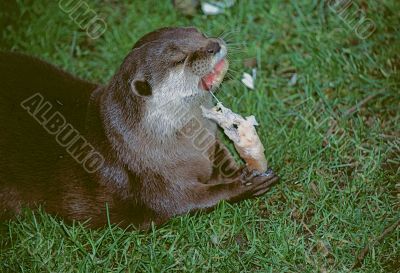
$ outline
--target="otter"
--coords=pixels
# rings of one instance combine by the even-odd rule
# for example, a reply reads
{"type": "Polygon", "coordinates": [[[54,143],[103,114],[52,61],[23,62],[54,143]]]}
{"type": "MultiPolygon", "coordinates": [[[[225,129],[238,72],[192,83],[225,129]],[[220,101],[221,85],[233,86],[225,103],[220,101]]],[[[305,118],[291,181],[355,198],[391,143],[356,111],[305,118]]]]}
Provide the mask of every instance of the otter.
{"type": "Polygon", "coordinates": [[[250,172],[244,167],[238,165],[218,136],[216,125],[202,116],[200,106],[212,106],[212,93],[220,83],[222,70],[227,68],[227,46],[221,38],[210,38],[192,27],[183,28],[167,27],[148,33],[136,42],[108,84],[100,85],[77,78],[41,60],[18,53],[0,53],[0,121],[2,128],[0,135],[0,217],[3,221],[17,214],[25,207],[33,209],[40,206],[47,212],[70,222],[75,220],[84,222],[91,227],[100,227],[109,223],[146,229],[152,224],[161,225],[173,217],[198,211],[209,211],[221,201],[234,202],[263,195],[279,178],[271,171],[266,174],[250,172]]]}

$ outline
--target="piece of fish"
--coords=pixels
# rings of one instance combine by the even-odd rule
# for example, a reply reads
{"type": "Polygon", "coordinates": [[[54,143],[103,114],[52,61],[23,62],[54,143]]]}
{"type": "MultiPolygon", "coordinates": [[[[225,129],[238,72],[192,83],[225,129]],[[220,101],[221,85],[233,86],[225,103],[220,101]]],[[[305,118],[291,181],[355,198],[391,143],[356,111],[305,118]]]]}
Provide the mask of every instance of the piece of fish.
{"type": "Polygon", "coordinates": [[[246,163],[248,170],[256,170],[263,173],[269,168],[264,153],[265,149],[260,140],[255,128],[258,124],[254,116],[250,116],[245,118],[225,107],[219,102],[215,107],[208,109],[201,106],[203,116],[214,121],[223,129],[225,134],[233,141],[236,149],[241,157],[246,163]]]}

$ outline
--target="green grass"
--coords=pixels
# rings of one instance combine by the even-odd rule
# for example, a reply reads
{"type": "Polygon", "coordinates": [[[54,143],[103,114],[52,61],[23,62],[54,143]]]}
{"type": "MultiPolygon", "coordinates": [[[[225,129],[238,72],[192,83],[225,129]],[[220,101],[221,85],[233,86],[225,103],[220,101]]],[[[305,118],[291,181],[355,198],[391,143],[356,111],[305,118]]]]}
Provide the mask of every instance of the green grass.
{"type": "MultiPolygon", "coordinates": [[[[0,272],[239,272],[348,272],[357,254],[369,240],[379,236],[387,226],[399,218],[400,199],[400,30],[400,1],[355,1],[378,26],[372,37],[362,41],[335,13],[324,7],[323,1],[286,1],[276,0],[240,1],[225,14],[209,17],[200,14],[191,19],[183,18],[175,12],[169,1],[87,1],[90,7],[103,16],[108,26],[107,30],[98,40],[91,40],[58,6],[57,1],[38,1],[18,0],[16,4],[1,10],[2,28],[1,49],[25,52],[45,59],[81,77],[104,83],[108,81],[136,40],[145,33],[160,27],[172,25],[184,26],[193,25],[210,35],[226,34],[231,47],[231,73],[218,94],[220,100],[235,111],[244,114],[255,114],[260,124],[259,133],[265,145],[269,164],[281,175],[281,183],[263,197],[234,205],[221,203],[213,213],[179,217],[148,232],[125,231],[115,226],[97,230],[86,229],[80,223],[70,226],[42,212],[26,212],[16,220],[3,224],[0,242],[0,272]],[[258,59],[258,75],[255,91],[249,91],[239,82],[241,73],[246,70],[242,60],[254,57],[258,59]],[[296,86],[287,85],[293,72],[299,76],[296,86]],[[368,103],[359,103],[372,95],[368,103]],[[327,138],[329,128],[335,129],[327,138]]],[[[400,232],[399,227],[381,242],[372,247],[361,268],[353,272],[400,272],[400,232]]]]}

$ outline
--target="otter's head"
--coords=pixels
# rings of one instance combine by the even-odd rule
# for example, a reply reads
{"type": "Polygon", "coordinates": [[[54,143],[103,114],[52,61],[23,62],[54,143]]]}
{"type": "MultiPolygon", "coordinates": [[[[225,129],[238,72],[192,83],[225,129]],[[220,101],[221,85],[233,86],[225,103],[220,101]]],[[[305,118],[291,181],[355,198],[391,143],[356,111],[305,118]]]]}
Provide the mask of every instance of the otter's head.
{"type": "Polygon", "coordinates": [[[224,41],[217,38],[209,38],[194,28],[162,28],[146,35],[139,40],[125,59],[115,79],[118,84],[117,90],[125,90],[122,96],[126,98],[133,96],[135,103],[131,106],[142,109],[135,112],[147,121],[143,123],[155,134],[169,135],[184,126],[188,113],[197,115],[201,117],[200,105],[211,103],[210,91],[214,90],[221,82],[229,64],[226,59],[227,49],[224,41]]]}
{"type": "Polygon", "coordinates": [[[125,60],[123,65],[128,73],[129,81],[132,90],[136,95],[144,97],[164,97],[165,100],[179,100],[191,97],[201,97],[206,95],[208,91],[214,90],[220,83],[228,67],[228,63],[226,59],[227,49],[224,41],[217,38],[209,38],[200,32],[195,28],[162,28],[146,35],[139,40],[134,46],[131,52],[125,60]]]}

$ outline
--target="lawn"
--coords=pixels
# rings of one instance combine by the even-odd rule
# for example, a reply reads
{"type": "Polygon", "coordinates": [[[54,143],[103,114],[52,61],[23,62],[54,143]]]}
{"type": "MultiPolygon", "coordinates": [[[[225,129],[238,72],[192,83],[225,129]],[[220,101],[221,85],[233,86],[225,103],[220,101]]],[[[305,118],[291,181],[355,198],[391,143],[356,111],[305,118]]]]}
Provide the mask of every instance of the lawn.
{"type": "Polygon", "coordinates": [[[384,230],[400,219],[400,0],[371,1],[351,1],[351,11],[362,11],[376,29],[363,38],[355,26],[360,16],[345,16],[322,1],[271,0],[239,1],[222,15],[206,16],[200,12],[192,18],[186,18],[176,12],[170,1],[85,1],[104,20],[108,29],[97,39],[93,39],[60,8],[58,1],[4,0],[0,5],[1,49],[28,53],[53,63],[81,77],[103,83],[108,81],[136,40],[149,31],[166,26],[195,26],[209,35],[225,37],[230,49],[231,71],[216,96],[227,106],[244,115],[254,114],[261,125],[258,129],[270,164],[281,177],[281,182],[263,197],[233,205],[222,203],[212,213],[178,217],[161,227],[155,227],[148,233],[111,226],[98,230],[91,230],[78,223],[71,226],[42,212],[26,212],[17,219],[1,225],[0,251],[0,272],[283,272],[400,272],[400,228],[395,229],[380,240],[376,240],[384,230]],[[254,90],[247,89],[240,81],[243,72],[250,72],[248,58],[257,60],[257,76],[254,90]],[[367,243],[375,240],[360,267],[351,270],[357,256],[367,243]]]}

